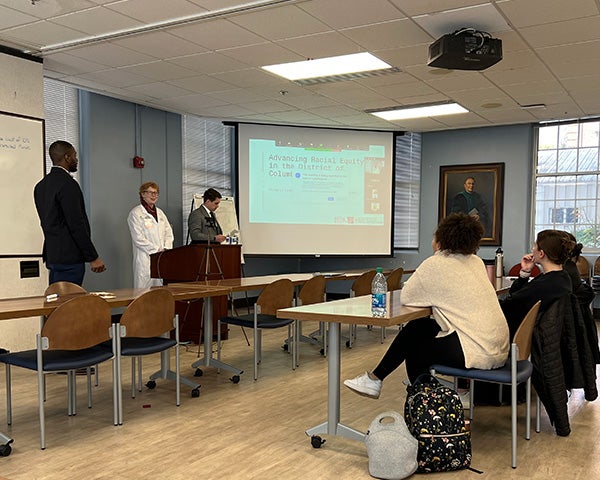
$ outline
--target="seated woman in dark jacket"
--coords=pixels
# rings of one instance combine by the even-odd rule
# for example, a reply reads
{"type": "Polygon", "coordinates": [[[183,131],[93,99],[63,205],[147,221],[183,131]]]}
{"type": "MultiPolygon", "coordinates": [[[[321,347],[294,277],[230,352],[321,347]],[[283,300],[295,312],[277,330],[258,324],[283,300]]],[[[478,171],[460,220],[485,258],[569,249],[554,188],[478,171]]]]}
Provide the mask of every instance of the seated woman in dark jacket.
{"type": "Polygon", "coordinates": [[[540,313],[544,313],[553,302],[566,295],[572,293],[572,282],[568,273],[563,268],[563,264],[570,258],[576,242],[571,240],[566,232],[557,230],[545,230],[538,233],[532,253],[524,255],[521,260],[521,268],[519,277],[513,282],[507,298],[500,303],[509,326],[511,339],[528,311],[537,301],[541,299],[540,313]],[[536,277],[530,282],[529,278],[534,264],[540,265],[544,273],[536,277]]]}

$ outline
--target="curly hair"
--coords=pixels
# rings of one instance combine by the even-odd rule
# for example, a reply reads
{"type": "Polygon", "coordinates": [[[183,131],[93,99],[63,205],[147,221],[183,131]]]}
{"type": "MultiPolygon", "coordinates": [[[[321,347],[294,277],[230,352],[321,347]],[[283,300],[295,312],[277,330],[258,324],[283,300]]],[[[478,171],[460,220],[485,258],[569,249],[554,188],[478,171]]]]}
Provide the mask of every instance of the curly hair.
{"type": "Polygon", "coordinates": [[[575,245],[569,256],[569,258],[573,259],[574,263],[578,261],[582,251],[583,247],[582,243],[578,243],[575,236],[569,232],[566,232],[567,236],[574,242],[575,242],[575,245]]]}
{"type": "Polygon", "coordinates": [[[572,240],[567,232],[558,230],[549,230],[540,231],[537,235],[536,241],[538,249],[543,251],[548,259],[552,262],[558,265],[563,265],[568,259],[572,257],[572,253],[576,247],[576,241],[572,240]]]}
{"type": "Polygon", "coordinates": [[[450,253],[468,255],[476,253],[479,248],[479,244],[484,234],[484,229],[480,221],[464,213],[452,213],[442,220],[438,225],[434,234],[436,241],[440,243],[441,250],[450,253]]]}

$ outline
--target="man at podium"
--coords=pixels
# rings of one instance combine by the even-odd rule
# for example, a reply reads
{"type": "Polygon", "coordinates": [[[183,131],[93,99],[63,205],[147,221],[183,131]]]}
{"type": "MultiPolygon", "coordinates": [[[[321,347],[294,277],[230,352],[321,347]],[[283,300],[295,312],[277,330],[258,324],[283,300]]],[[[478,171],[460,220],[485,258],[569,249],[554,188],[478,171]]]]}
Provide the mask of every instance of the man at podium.
{"type": "Polygon", "coordinates": [[[198,208],[192,211],[188,219],[188,228],[192,243],[221,243],[226,239],[218,222],[215,213],[221,201],[222,196],[216,189],[210,188],[203,193],[203,204],[198,208]]]}

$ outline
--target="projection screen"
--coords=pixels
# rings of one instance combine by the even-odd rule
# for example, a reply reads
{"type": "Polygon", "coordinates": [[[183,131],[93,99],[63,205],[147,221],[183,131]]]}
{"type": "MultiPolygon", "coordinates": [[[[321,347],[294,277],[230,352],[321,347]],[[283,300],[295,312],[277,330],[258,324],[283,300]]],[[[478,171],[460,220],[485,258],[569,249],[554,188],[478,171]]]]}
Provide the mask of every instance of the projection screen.
{"type": "Polygon", "coordinates": [[[239,219],[244,254],[271,255],[369,255],[373,256],[392,255],[394,161],[394,132],[371,131],[250,124],[238,123],[237,128],[237,190],[239,219]]]}

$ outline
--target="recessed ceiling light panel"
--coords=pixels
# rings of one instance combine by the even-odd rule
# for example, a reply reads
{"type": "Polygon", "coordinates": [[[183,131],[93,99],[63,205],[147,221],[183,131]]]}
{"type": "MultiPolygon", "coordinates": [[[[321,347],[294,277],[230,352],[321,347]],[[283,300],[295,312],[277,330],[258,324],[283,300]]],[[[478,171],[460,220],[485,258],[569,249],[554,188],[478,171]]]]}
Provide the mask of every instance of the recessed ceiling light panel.
{"type": "Polygon", "coordinates": [[[443,103],[441,104],[415,105],[415,106],[400,107],[392,109],[373,111],[366,111],[385,120],[391,121],[407,119],[430,117],[454,114],[462,113],[466,113],[469,111],[457,103],[443,103]]]}
{"type": "Polygon", "coordinates": [[[265,70],[290,80],[297,80],[318,77],[323,77],[392,68],[391,66],[368,52],[303,61],[272,65],[261,67],[265,70]]]}

